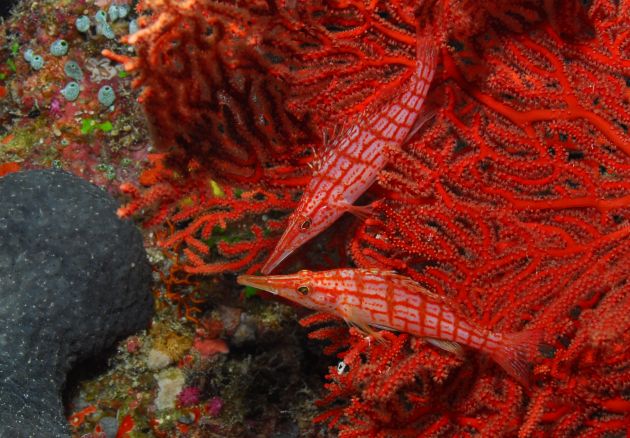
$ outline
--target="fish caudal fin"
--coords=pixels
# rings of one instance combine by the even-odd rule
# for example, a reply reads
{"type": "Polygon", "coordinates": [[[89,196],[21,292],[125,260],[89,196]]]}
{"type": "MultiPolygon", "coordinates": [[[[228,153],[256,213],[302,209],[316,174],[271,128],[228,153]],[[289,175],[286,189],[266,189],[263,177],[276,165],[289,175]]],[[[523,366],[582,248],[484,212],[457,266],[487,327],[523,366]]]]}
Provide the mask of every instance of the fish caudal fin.
{"type": "Polygon", "coordinates": [[[500,347],[490,353],[493,359],[509,374],[525,386],[529,386],[531,375],[531,364],[536,355],[539,345],[545,332],[541,329],[532,329],[510,334],[504,334],[500,347]]]}
{"type": "Polygon", "coordinates": [[[436,32],[432,29],[427,27],[423,28],[421,27],[419,21],[416,24],[416,61],[422,63],[427,66],[434,69],[437,62],[437,54],[438,50],[433,36],[436,32]]]}
{"type": "MultiPolygon", "coordinates": [[[[427,37],[417,39],[416,54],[416,62],[421,63],[425,67],[434,71],[436,67],[437,63],[438,55],[438,51],[433,40],[427,37]]],[[[433,75],[431,72],[431,79],[433,75]]]]}

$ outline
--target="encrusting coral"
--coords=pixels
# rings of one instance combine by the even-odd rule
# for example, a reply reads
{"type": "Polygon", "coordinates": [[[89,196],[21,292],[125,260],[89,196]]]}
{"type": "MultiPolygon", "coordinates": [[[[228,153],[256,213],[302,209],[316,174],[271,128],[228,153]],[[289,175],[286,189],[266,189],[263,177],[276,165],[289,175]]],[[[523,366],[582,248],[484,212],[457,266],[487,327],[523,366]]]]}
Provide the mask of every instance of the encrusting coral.
{"type": "Polygon", "coordinates": [[[464,0],[440,2],[369,1],[239,2],[144,0],[140,32],[126,38],[138,51],[134,59],[108,54],[134,72],[158,147],[164,152],[143,175],[143,188],[123,186],[132,199],[120,214],[148,213],[147,225],[156,226],[170,220],[177,227],[161,244],[183,249],[189,273],[210,274],[235,270],[256,271],[274,246],[284,224],[276,212],[287,212],[295,206],[296,191],[308,181],[310,160],[322,150],[323,138],[390,94],[391,85],[404,78],[415,59],[416,25],[432,29],[441,60],[430,96],[437,116],[400,150],[390,151],[391,159],[371,193],[378,201],[375,216],[351,228],[347,242],[332,239],[330,247],[349,256],[357,266],[395,269],[459,304],[456,310],[482,326],[507,332],[529,327],[546,328],[545,341],[533,366],[534,384],[525,389],[481,355],[469,353],[463,362],[405,334],[386,334],[388,345],[375,344],[320,314],[302,322],[315,328],[310,337],[332,341],[325,351],[338,354],[342,366],[330,368],[322,420],[339,429],[340,436],[412,436],[438,434],[458,436],[618,436],[630,431],[630,337],[628,265],[630,258],[630,32],[630,4],[626,1],[504,1],[480,4],[464,0]],[[212,240],[226,228],[241,230],[239,241],[212,240]]]}

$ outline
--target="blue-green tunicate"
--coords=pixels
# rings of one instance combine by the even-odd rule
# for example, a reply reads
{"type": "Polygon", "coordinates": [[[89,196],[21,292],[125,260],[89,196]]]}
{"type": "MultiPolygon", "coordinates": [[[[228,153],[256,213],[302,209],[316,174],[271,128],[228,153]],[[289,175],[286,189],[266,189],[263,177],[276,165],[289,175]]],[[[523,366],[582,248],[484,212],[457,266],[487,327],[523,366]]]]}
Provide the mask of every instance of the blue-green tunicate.
{"type": "Polygon", "coordinates": [[[105,23],[107,20],[107,14],[105,11],[101,10],[99,10],[95,15],[95,21],[98,23],[105,23]]]}
{"type": "Polygon", "coordinates": [[[23,55],[24,60],[30,63],[34,55],[33,50],[29,48],[29,49],[26,50],[23,55]]]}
{"type": "Polygon", "coordinates": [[[119,6],[116,4],[112,4],[109,8],[108,13],[110,21],[116,21],[119,17],[119,6]]]}
{"type": "Polygon", "coordinates": [[[78,31],[84,33],[88,31],[91,25],[89,17],[82,15],[76,19],[75,24],[78,31]]]}
{"type": "Polygon", "coordinates": [[[54,41],[50,48],[50,53],[55,56],[61,56],[65,55],[68,51],[68,42],[62,39],[61,39],[54,41]]]}
{"type": "Polygon", "coordinates": [[[115,34],[111,26],[106,22],[102,22],[104,23],[99,23],[97,26],[97,33],[98,33],[102,35],[108,39],[113,39],[115,38],[115,34]]]}
{"type": "Polygon", "coordinates": [[[77,99],[80,91],[80,87],[78,83],[73,81],[69,82],[61,91],[62,96],[63,95],[65,99],[69,101],[73,101],[77,99]]]}
{"type": "Polygon", "coordinates": [[[43,67],[44,63],[44,60],[42,56],[38,55],[32,55],[30,62],[29,62],[31,67],[34,70],[39,70],[43,67]]]}
{"type": "Polygon", "coordinates": [[[129,6],[125,4],[121,4],[119,5],[118,6],[118,10],[119,18],[124,18],[128,15],[129,11],[129,6]]]}
{"type": "Polygon", "coordinates": [[[136,33],[139,29],[139,27],[136,19],[132,19],[129,23],[128,28],[128,32],[130,35],[136,33]]]}
{"type": "Polygon", "coordinates": [[[107,84],[99,89],[98,94],[98,99],[100,103],[104,106],[109,107],[114,103],[115,99],[115,93],[112,87],[107,84]]]}
{"type": "Polygon", "coordinates": [[[71,60],[66,62],[64,66],[64,71],[67,76],[78,81],[82,81],[83,77],[83,72],[79,65],[76,61],[71,60]]]}

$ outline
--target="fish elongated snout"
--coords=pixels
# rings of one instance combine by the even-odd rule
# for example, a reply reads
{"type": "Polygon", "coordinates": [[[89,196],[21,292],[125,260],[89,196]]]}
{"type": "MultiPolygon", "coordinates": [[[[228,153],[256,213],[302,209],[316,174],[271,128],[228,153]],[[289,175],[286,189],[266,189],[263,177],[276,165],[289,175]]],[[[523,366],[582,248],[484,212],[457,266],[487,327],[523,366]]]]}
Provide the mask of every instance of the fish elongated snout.
{"type": "Polygon", "coordinates": [[[237,283],[244,286],[250,286],[262,290],[275,294],[278,294],[277,288],[273,284],[269,279],[269,277],[264,276],[244,275],[246,274],[237,276],[237,283]]]}
{"type": "Polygon", "coordinates": [[[239,275],[237,278],[237,283],[244,286],[249,286],[254,287],[258,289],[265,289],[267,286],[266,282],[264,281],[265,277],[250,275],[239,275]]]}
{"type": "Polygon", "coordinates": [[[271,256],[264,264],[262,268],[261,267],[261,272],[263,275],[267,275],[271,273],[277,266],[280,262],[273,262],[271,256]]]}
{"type": "MultiPolygon", "coordinates": [[[[293,216],[289,220],[289,224],[261,269],[262,275],[268,275],[299,248],[317,234],[316,226],[311,225],[307,232],[300,227],[293,216]]],[[[299,215],[300,219],[303,216],[299,215]]]]}
{"type": "Polygon", "coordinates": [[[293,252],[291,250],[279,251],[277,247],[272,253],[265,263],[261,269],[261,273],[264,275],[268,275],[293,252]]]}
{"type": "Polygon", "coordinates": [[[278,275],[264,276],[248,275],[244,274],[237,277],[237,282],[242,285],[249,286],[272,293],[276,295],[286,296],[289,290],[293,290],[300,278],[299,274],[278,275]]]}

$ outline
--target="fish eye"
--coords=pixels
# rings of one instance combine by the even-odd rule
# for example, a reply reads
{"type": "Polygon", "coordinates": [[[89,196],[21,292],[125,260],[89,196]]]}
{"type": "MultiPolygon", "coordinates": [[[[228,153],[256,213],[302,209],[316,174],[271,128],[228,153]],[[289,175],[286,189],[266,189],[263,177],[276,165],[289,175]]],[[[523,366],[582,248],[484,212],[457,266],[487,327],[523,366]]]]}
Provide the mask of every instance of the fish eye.
{"type": "Polygon", "coordinates": [[[309,218],[308,218],[300,225],[300,229],[303,230],[308,230],[310,227],[312,223],[311,219],[309,218]]]}
{"type": "Polygon", "coordinates": [[[297,289],[298,292],[303,295],[308,295],[308,294],[310,291],[308,286],[304,285],[300,286],[297,289]]]}

